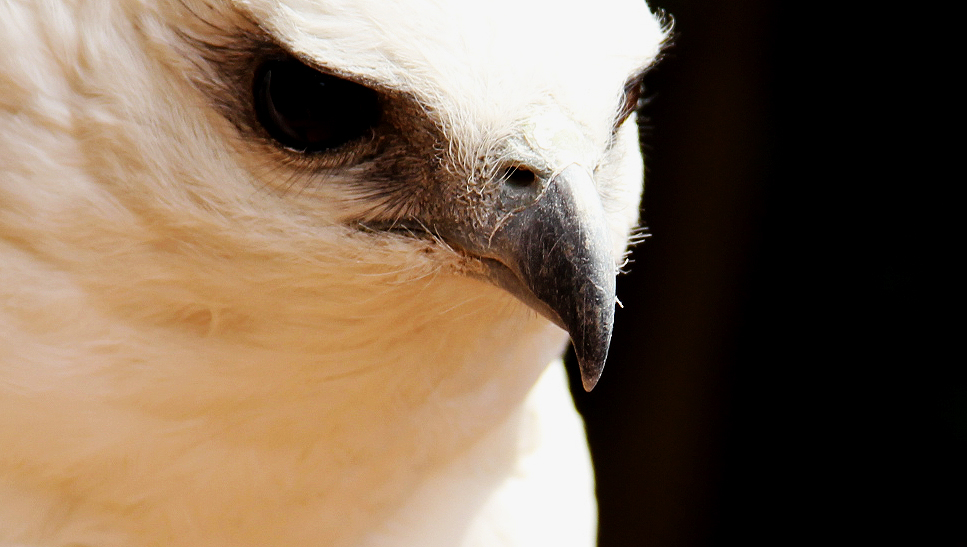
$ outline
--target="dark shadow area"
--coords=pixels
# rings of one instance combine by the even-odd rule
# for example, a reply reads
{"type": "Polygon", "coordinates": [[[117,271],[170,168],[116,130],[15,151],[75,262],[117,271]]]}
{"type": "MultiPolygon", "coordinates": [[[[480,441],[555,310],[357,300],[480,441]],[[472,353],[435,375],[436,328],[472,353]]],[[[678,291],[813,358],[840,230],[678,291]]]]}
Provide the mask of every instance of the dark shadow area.
{"type": "Polygon", "coordinates": [[[630,274],[619,278],[619,309],[610,357],[601,382],[590,395],[572,383],[579,409],[585,415],[598,478],[601,547],[838,544],[967,545],[964,466],[967,462],[967,396],[962,349],[953,345],[962,338],[963,243],[944,241],[964,214],[947,190],[953,180],[936,159],[950,150],[922,120],[944,114],[924,61],[945,44],[900,36],[912,23],[904,13],[836,7],[807,13],[807,5],[764,1],[654,1],[676,19],[676,36],[662,63],[648,77],[643,139],[648,169],[643,217],[653,235],[636,249],[630,274]]]}

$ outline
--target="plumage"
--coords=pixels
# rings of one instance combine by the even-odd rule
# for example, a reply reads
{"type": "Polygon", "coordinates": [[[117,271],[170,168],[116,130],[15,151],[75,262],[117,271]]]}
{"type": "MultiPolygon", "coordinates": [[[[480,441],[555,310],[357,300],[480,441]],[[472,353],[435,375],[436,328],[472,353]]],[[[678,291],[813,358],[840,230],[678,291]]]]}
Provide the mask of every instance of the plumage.
{"type": "Polygon", "coordinates": [[[559,357],[572,331],[588,388],[598,379],[610,334],[614,270],[636,222],[642,175],[631,89],[656,56],[665,32],[642,0],[572,3],[537,0],[460,1],[304,0],[0,0],[0,447],[0,546],[397,546],[592,545],[596,534],[593,481],[582,425],[569,399],[559,357]]]}

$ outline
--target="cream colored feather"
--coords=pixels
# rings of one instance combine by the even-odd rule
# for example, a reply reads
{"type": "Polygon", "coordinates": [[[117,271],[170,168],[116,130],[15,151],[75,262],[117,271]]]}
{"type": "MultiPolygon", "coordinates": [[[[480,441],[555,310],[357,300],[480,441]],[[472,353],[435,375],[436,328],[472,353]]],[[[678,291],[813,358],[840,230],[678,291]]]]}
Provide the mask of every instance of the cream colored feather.
{"type": "Polygon", "coordinates": [[[548,161],[579,161],[592,167],[618,255],[637,219],[642,173],[634,122],[611,131],[626,79],[653,61],[664,33],[643,2],[376,0],[0,0],[0,547],[227,546],[592,546],[596,520],[592,475],[580,419],[572,408],[559,359],[568,335],[502,290],[477,278],[460,252],[436,240],[362,230],[346,222],[374,210],[348,169],[320,170],[294,163],[262,142],[254,142],[214,102],[246,99],[219,82],[212,57],[226,63],[246,54],[245,42],[260,32],[300,58],[415,99],[448,138],[443,149],[425,151],[455,165],[490,153],[509,137],[544,143],[548,161]]]}

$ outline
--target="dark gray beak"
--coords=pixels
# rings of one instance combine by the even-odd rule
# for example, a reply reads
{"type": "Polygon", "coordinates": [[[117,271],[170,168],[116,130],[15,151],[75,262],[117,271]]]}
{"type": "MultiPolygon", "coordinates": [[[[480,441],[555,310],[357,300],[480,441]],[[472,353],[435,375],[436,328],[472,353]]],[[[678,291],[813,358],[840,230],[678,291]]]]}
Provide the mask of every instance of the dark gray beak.
{"type": "Polygon", "coordinates": [[[484,258],[490,280],[511,293],[569,333],[577,356],[584,388],[589,392],[599,380],[608,354],[614,314],[616,266],[604,212],[590,173],[575,163],[548,180],[539,178],[526,185],[504,182],[498,198],[501,215],[486,238],[461,239],[458,243],[471,253],[484,258]]]}

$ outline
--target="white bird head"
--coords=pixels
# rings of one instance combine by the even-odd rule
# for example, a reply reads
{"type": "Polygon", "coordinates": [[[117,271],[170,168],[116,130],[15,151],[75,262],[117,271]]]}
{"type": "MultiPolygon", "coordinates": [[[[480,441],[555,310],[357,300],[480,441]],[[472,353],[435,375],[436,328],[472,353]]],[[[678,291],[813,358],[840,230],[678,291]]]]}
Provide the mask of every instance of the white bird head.
{"type": "MultiPolygon", "coordinates": [[[[234,487],[251,475],[270,491],[298,466],[306,489],[338,500],[368,495],[373,508],[417,482],[388,463],[408,458],[420,471],[482,436],[520,404],[547,364],[561,353],[567,329],[575,345],[586,389],[596,384],[606,357],[615,300],[615,273],[637,219],[643,172],[634,117],[643,72],[655,59],[666,32],[642,0],[561,1],[557,0],[202,0],[60,1],[0,0],[0,391],[0,433],[9,462],[31,462],[48,492],[70,483],[75,491],[127,493],[129,499],[168,499],[178,509],[197,502],[174,488],[180,477],[234,487]],[[153,472],[152,498],[111,462],[134,461],[153,472]],[[223,447],[256,445],[277,460],[224,457],[223,447]]],[[[240,490],[224,486],[222,502],[198,504],[197,512],[234,509],[240,490]]],[[[350,527],[333,516],[320,526],[348,536],[350,527]]],[[[119,506],[107,493],[98,507],[119,506]]],[[[19,515],[47,514],[27,507],[19,515]]]]}
{"type": "MultiPolygon", "coordinates": [[[[48,131],[76,129],[72,142],[50,142],[50,134],[12,134],[9,120],[3,136],[27,141],[3,145],[9,188],[41,146],[68,160],[35,184],[54,199],[26,215],[57,215],[56,227],[78,242],[69,257],[108,265],[113,254],[127,271],[90,272],[115,284],[112,291],[130,305],[207,315],[234,309],[244,318],[244,300],[257,291],[322,288],[297,306],[312,307],[311,297],[331,304],[340,278],[353,279],[352,289],[381,291],[387,279],[367,273],[408,271],[413,279],[448,271],[492,281],[571,333],[588,390],[596,383],[606,356],[613,314],[615,270],[637,218],[642,172],[633,117],[642,72],[653,62],[664,34],[641,0],[580,3],[499,1],[495,2],[254,0],[231,2],[162,1],[97,8],[66,4],[54,21],[77,21],[63,37],[45,37],[53,76],[34,73],[22,79],[22,94],[39,93],[28,100],[8,91],[2,100],[48,131]]],[[[30,240],[66,239],[42,222],[43,232],[30,240]]],[[[18,68],[9,55],[4,73],[16,81],[18,68]]]]}
{"type": "MultiPolygon", "coordinates": [[[[187,41],[206,61],[201,86],[210,102],[232,124],[234,132],[224,140],[243,142],[252,158],[269,158],[271,167],[241,179],[291,196],[321,220],[318,225],[359,232],[380,243],[389,239],[415,252],[440,251],[438,266],[488,280],[505,289],[571,334],[587,390],[597,382],[606,357],[615,302],[614,275],[636,217],[642,177],[634,123],[627,123],[637,104],[643,70],[654,60],[663,33],[642,1],[614,2],[607,6],[537,2],[464,3],[276,2],[240,2],[227,20],[223,10],[194,11],[195,24],[181,27],[187,41]]],[[[345,243],[356,247],[360,238],[350,232],[345,243]]]]}

